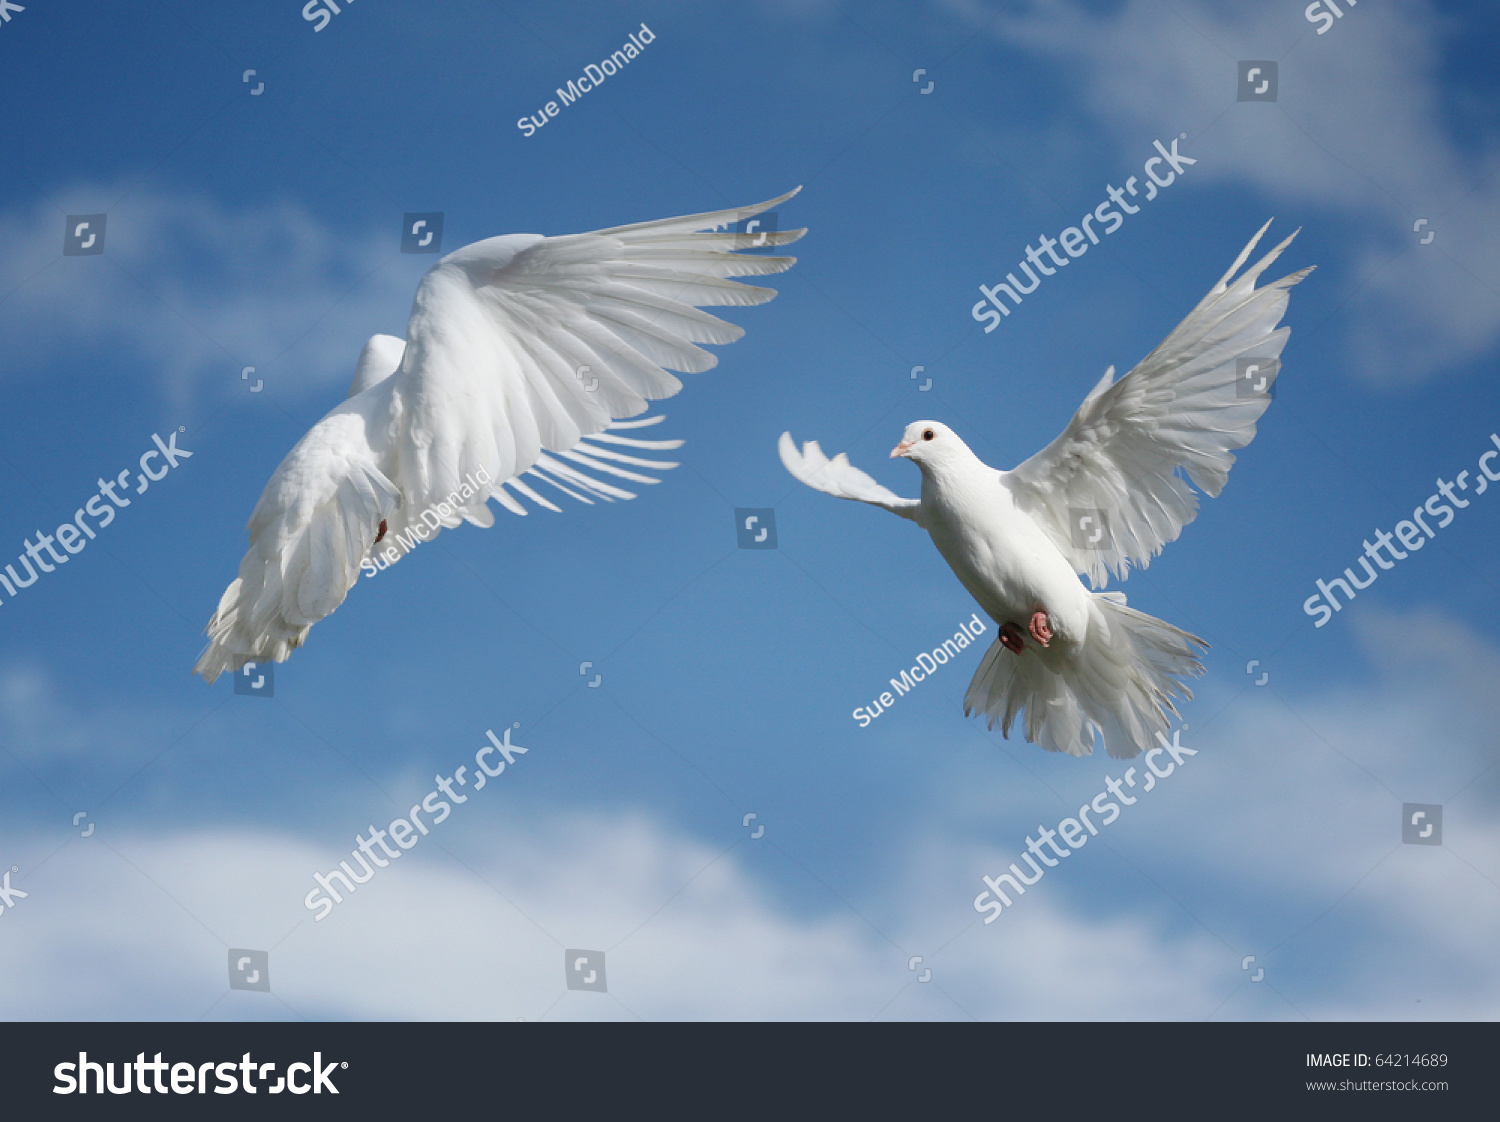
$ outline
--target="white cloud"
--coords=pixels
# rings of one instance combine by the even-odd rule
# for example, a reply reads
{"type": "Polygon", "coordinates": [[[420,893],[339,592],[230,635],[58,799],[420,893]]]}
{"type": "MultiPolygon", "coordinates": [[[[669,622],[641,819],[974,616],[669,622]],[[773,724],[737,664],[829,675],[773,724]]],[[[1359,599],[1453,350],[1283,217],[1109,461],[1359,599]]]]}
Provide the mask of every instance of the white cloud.
{"type": "Polygon", "coordinates": [[[1416,383],[1490,351],[1500,338],[1500,182],[1490,178],[1495,145],[1487,138],[1468,137],[1461,147],[1452,136],[1439,81],[1445,36],[1454,32],[1427,3],[1360,6],[1323,37],[1303,18],[1302,5],[1232,5],[1131,0],[1108,14],[1070,0],[1030,0],[995,17],[990,8],[962,0],[947,5],[1006,44],[1051,57],[1065,66],[1086,108],[1125,150],[1140,146],[1142,138],[1188,132],[1184,150],[1200,159],[1192,171],[1195,182],[1254,187],[1291,205],[1320,207],[1344,220],[1340,232],[1352,231],[1348,277],[1351,369],[1387,385],[1416,383]],[[1239,59],[1279,59],[1279,99],[1276,105],[1236,104],[1234,86],[1239,59]],[[1427,216],[1435,243],[1419,246],[1411,227],[1427,216]]]}
{"type": "MultiPolygon", "coordinates": [[[[633,815],[565,817],[476,866],[483,880],[438,852],[405,859],[382,871],[318,924],[300,905],[313,871],[330,868],[340,854],[276,832],[226,831],[114,838],[109,849],[79,839],[19,884],[32,894],[5,917],[6,952],[0,965],[7,1016],[19,1018],[151,1017],[196,1018],[214,1006],[214,1016],[343,1016],[359,1018],[732,1018],[853,1019],[912,1014],[896,998],[924,996],[900,951],[839,905],[812,917],[790,914],[753,873],[747,843],[727,855],[633,815]],[[271,951],[272,998],[236,992],[226,997],[226,945],[271,951]],[[610,996],[568,991],[564,986],[564,947],[606,950],[610,996]]],[[[1149,923],[1129,918],[1085,922],[1042,902],[1010,933],[1005,960],[974,938],[941,962],[939,979],[970,1012],[981,1017],[1129,1016],[1146,1002],[1163,1016],[1204,1014],[1213,965],[1201,945],[1183,953],[1149,923]]]]}
{"type": "MultiPolygon", "coordinates": [[[[1017,860],[1028,821],[1055,822],[1066,810],[1017,789],[973,797],[974,777],[935,744],[932,787],[908,789],[906,818],[891,825],[889,848],[852,859],[839,886],[859,915],[770,845],[700,839],[651,812],[630,808],[589,812],[531,807],[522,815],[458,819],[362,886],[320,923],[302,904],[313,877],[348,855],[353,834],[312,836],[291,825],[134,827],[118,816],[92,839],[76,838],[14,882],[32,894],[0,919],[0,992],[10,1018],[270,1017],[463,1018],[1119,1019],[1492,1017],[1500,1004],[1500,974],[1489,936],[1500,924],[1500,822],[1480,777],[1490,761],[1500,654],[1461,623],[1430,612],[1398,614],[1351,610],[1340,620],[1358,630],[1375,672],[1367,681],[1309,696],[1250,688],[1204,732],[1182,738],[1200,753],[1108,830],[1107,840],[1065,860],[990,926],[971,907],[981,876],[1017,860]],[[226,991],[226,946],[271,949],[272,996],[226,991]],[[1404,799],[1445,803],[1443,847],[1399,845],[1399,806],[1404,799]],[[610,996],[566,990],[563,949],[606,950],[610,996]],[[1256,987],[1241,968],[1241,956],[1256,953],[1270,984],[1256,987]]],[[[16,671],[0,683],[11,722],[47,721],[67,745],[110,725],[104,712],[76,718],[43,675],[16,671]]],[[[316,828],[367,821],[370,791],[361,785],[316,805],[316,828]]],[[[1096,791],[1120,764],[1098,760],[1056,769],[1068,797],[1096,791]]],[[[12,827],[9,862],[41,859],[66,833],[12,827]]],[[[186,796],[163,787],[150,805],[169,808],[186,796]]],[[[387,790],[413,786],[388,776],[387,790]]]]}
{"type": "MultiPolygon", "coordinates": [[[[1500,972],[1489,946],[1500,923],[1500,822],[1484,780],[1493,764],[1492,731],[1500,707],[1489,684],[1500,679],[1500,653],[1464,624],[1430,611],[1395,613],[1363,607],[1346,613],[1374,675],[1311,696],[1288,682],[1272,692],[1249,688],[1203,731],[1190,728],[1181,739],[1200,753],[1126,812],[1105,838],[1130,864],[1096,845],[1077,851],[976,936],[998,956],[1024,953],[1036,991],[1025,1015],[1050,1017],[1049,1003],[1082,1016],[1207,1016],[1240,981],[1240,956],[1254,954],[1296,1006],[1271,1003],[1259,1014],[1232,1004],[1228,1016],[1305,1014],[1314,1018],[1493,1017],[1500,1006],[1500,972]],[[1131,974],[1152,969],[1154,957],[1106,954],[1087,988],[1060,957],[1048,968],[1047,939],[1036,938],[1023,953],[1009,941],[1013,926],[1055,924],[1058,940],[1089,937],[1096,957],[1111,925],[1121,928],[1125,946],[1170,946],[1160,920],[1185,922],[1198,938],[1181,937],[1170,957],[1181,967],[1149,989],[1133,990],[1131,974]],[[1403,846],[1398,823],[1405,801],[1444,804],[1443,846],[1403,846]],[[1100,901],[1101,886],[1117,879],[1130,903],[1100,901]],[[1222,989],[1207,1008],[1196,1008],[1216,982],[1222,989]],[[1124,985],[1121,1002],[1108,1001],[1112,985],[1124,985]],[[1058,909],[1051,918],[1032,915],[1039,905],[1058,909]],[[1145,1013],[1113,1013],[1135,1001],[1145,1013]]],[[[937,791],[928,819],[946,809],[951,819],[928,850],[968,844],[963,877],[941,887],[944,894],[983,891],[980,874],[1001,872],[1024,849],[1024,830],[1007,845],[977,846],[963,839],[995,835],[988,812],[968,793],[937,791]]],[[[1102,788],[1105,770],[1120,778],[1123,765],[1065,771],[1064,796],[1077,805],[1102,788]]],[[[1043,803],[1029,820],[1055,824],[1068,810],[1043,803]]],[[[926,850],[909,872],[909,885],[938,863],[926,850]]],[[[977,993],[997,986],[993,972],[979,971],[969,981],[977,993]]],[[[1223,696],[1196,711],[1213,712],[1223,696]]]]}
{"type": "Polygon", "coordinates": [[[61,355],[113,354],[99,369],[103,374],[144,365],[155,370],[163,394],[176,407],[193,399],[195,385],[238,383],[243,365],[256,365],[257,375],[285,397],[347,384],[363,341],[377,330],[403,333],[414,281],[399,265],[395,230],[342,238],[300,205],[284,200],[233,208],[191,191],[93,184],[59,191],[29,206],[0,212],[0,321],[12,325],[6,332],[10,377],[38,376],[61,355]],[[65,215],[107,211],[104,255],[60,257],[65,215]]]}

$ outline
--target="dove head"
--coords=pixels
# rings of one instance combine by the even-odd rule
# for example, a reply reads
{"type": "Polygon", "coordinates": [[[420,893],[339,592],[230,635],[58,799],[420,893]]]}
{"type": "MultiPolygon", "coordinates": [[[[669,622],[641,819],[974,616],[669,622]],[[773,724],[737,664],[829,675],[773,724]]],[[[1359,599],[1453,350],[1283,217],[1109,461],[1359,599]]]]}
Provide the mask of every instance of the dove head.
{"type": "Polygon", "coordinates": [[[891,457],[906,457],[919,465],[924,471],[937,470],[972,460],[973,454],[966,444],[948,427],[936,421],[916,421],[906,427],[901,441],[891,453],[891,457]]]}

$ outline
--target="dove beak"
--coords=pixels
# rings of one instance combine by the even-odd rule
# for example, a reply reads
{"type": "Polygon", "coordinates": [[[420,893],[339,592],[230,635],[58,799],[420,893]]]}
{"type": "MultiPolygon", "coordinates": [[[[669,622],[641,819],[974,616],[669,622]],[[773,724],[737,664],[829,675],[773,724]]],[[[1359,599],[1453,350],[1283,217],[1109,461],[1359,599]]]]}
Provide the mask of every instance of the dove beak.
{"type": "Polygon", "coordinates": [[[890,458],[905,457],[909,455],[909,452],[913,445],[912,441],[903,440],[890,452],[890,458]]]}

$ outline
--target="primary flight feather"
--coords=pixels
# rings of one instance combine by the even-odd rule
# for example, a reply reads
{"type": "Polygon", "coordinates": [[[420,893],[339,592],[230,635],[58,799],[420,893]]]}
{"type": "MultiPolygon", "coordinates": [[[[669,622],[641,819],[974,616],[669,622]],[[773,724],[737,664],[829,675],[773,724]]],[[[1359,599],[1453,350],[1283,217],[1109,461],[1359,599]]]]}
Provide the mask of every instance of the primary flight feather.
{"type": "Polygon", "coordinates": [[[1091,754],[1098,733],[1113,756],[1134,756],[1166,731],[1174,697],[1192,698],[1183,678],[1201,675],[1204,640],[1127,606],[1124,594],[1089,590],[1080,575],[1100,590],[1111,573],[1123,579],[1132,563],[1143,567],[1196,516],[1197,498],[1189,482],[1212,497],[1220,493],[1238,450],[1254,437],[1290,328],[1277,326],[1288,304],[1290,288],[1311,272],[1310,267],[1258,288],[1255,281],[1295,237],[1294,233],[1239,277],[1234,277],[1270,224],[1266,223],[1204,299],[1152,353],[1118,382],[1111,366],[1054,442],[1009,472],[987,466],[949,428],[933,420],[912,423],[891,455],[915,461],[922,472],[921,499],[902,499],[853,466],[843,453],[829,460],[812,440],[799,451],[788,432],[779,439],[781,461],[798,480],[825,493],[882,507],[922,526],[965,587],[1000,629],[965,693],[965,713],[981,712],[1005,734],[1020,713],[1028,741],[1077,756],[1091,754]]]}
{"type": "Polygon", "coordinates": [[[733,343],[744,331],[698,308],[765,303],[776,291],[730,279],[782,272],[796,259],[734,251],[793,243],[806,231],[737,233],[734,226],[791,198],[795,192],[755,205],[556,237],[526,234],[495,237],[466,246],[440,259],[418,284],[405,339],[376,334],[362,350],[348,396],[301,439],[272,475],[246,527],[251,545],[206,629],[211,640],[193,669],[210,681],[249,662],[282,661],[304,641],[311,626],[338,607],[372,556],[399,557],[428,526],[493,525],[490,498],[516,514],[526,514],[521,498],[558,511],[533,482],[584,502],[635,497],[603,476],[636,483],[656,482],[640,470],[665,470],[676,464],[635,455],[681,445],[620,434],[662,419],[626,420],[682,388],[672,371],[699,373],[716,365],[717,357],[697,344],[733,343]]]}

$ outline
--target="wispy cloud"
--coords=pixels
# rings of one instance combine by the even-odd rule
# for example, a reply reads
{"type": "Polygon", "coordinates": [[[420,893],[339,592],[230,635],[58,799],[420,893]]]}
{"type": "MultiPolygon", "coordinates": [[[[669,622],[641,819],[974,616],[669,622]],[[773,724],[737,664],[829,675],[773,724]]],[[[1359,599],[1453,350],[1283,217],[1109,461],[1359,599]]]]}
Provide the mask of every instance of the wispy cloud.
{"type": "MultiPolygon", "coordinates": [[[[91,840],[52,830],[16,837],[23,861],[63,848],[18,881],[32,895],[8,917],[0,983],[11,1017],[274,1016],[416,1018],[1071,1018],[1486,1017],[1500,1004],[1500,975],[1486,937],[1500,922],[1500,816],[1482,794],[1495,702],[1474,686],[1500,674],[1500,653],[1461,623],[1433,613],[1363,614],[1356,622],[1374,677],[1312,698],[1250,689],[1204,732],[1184,736],[1201,754],[1096,845],[1064,861],[989,927],[969,908],[982,872],[1005,867],[1034,819],[1056,820],[1055,807],[1003,792],[977,793],[957,770],[917,799],[886,849],[850,867],[837,896],[787,852],[744,838],[700,838],[655,810],[549,810],[464,820],[363,885],[321,923],[301,903],[315,871],[329,870],[353,843],[326,831],[330,819],[362,827],[372,796],[363,786],[319,804],[317,836],[292,827],[179,825],[156,830],[118,819],[91,840]],[[272,949],[273,998],[226,991],[226,946],[272,949]],[[1398,813],[1403,799],[1446,803],[1443,847],[1401,846],[1398,813]],[[608,951],[610,998],[565,990],[562,952],[566,947],[608,951]],[[1261,986],[1240,965],[1248,953],[1268,972],[1261,986]],[[1390,634],[1403,635],[1403,658],[1388,658],[1390,634]]],[[[42,674],[16,671],[0,688],[10,729],[52,726],[63,767],[81,739],[104,739],[107,713],[76,718],[42,674]]],[[[185,787],[161,774],[153,804],[234,800],[244,793],[185,787]]],[[[423,789],[424,777],[401,773],[381,781],[391,791],[423,789]]],[[[1098,768],[1066,773],[1091,792],[1099,786],[1098,768]]]]}
{"type": "Polygon", "coordinates": [[[62,190],[0,214],[0,243],[8,248],[0,263],[0,318],[7,341],[9,378],[37,377],[61,362],[91,362],[102,375],[148,368],[159,391],[174,405],[236,385],[246,365],[288,397],[347,383],[364,339],[379,330],[403,333],[413,287],[410,268],[401,268],[396,231],[339,234],[298,203],[285,199],[236,208],[187,189],[145,187],[128,192],[119,184],[95,183],[62,190]],[[97,213],[118,197],[122,201],[108,210],[104,255],[61,257],[65,215],[97,213]]]}
{"type": "Polygon", "coordinates": [[[1096,124],[1125,150],[1145,136],[1188,132],[1197,184],[1255,188],[1287,205],[1317,207],[1346,222],[1340,231],[1354,246],[1345,279],[1351,368],[1377,383],[1419,383],[1491,350],[1500,339],[1500,190],[1494,137],[1467,135],[1460,142],[1438,80],[1447,38],[1458,31],[1427,3],[1359,6],[1323,37],[1296,6],[1130,1],[1105,11],[1070,0],[1026,0],[996,13],[990,5],[956,0],[944,5],[1006,45],[1054,60],[1096,124]],[[1239,59],[1279,59],[1279,100],[1274,104],[1237,104],[1235,83],[1239,59]],[[1435,239],[1423,246],[1412,226],[1421,217],[1435,239]]]}

